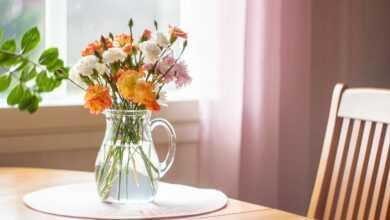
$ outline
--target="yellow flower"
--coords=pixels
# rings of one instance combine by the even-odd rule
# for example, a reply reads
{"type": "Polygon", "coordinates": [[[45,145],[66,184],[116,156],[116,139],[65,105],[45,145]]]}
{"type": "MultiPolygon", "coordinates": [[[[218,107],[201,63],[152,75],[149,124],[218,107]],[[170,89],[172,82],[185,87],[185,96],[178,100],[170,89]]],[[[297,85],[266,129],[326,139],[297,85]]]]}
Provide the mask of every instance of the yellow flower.
{"type": "Polygon", "coordinates": [[[134,70],[122,70],[118,71],[118,76],[117,85],[120,95],[127,100],[131,101],[134,99],[135,93],[135,87],[139,78],[141,77],[140,73],[134,70]]]}
{"type": "Polygon", "coordinates": [[[144,105],[147,109],[151,110],[156,111],[160,109],[160,107],[156,100],[156,95],[152,84],[144,81],[141,78],[144,73],[133,70],[120,70],[118,73],[119,77],[116,83],[120,94],[123,98],[129,101],[140,105],[144,105]]]}
{"type": "Polygon", "coordinates": [[[135,93],[134,102],[143,105],[148,109],[150,110],[157,111],[161,108],[160,107],[156,100],[156,95],[153,90],[154,89],[152,84],[142,81],[138,81],[135,87],[135,93]]]}
{"type": "Polygon", "coordinates": [[[85,102],[84,107],[90,109],[90,112],[94,114],[98,114],[105,110],[106,108],[110,108],[112,105],[112,101],[109,92],[108,88],[103,86],[97,85],[93,85],[95,86],[89,86],[84,97],[85,102]]]}

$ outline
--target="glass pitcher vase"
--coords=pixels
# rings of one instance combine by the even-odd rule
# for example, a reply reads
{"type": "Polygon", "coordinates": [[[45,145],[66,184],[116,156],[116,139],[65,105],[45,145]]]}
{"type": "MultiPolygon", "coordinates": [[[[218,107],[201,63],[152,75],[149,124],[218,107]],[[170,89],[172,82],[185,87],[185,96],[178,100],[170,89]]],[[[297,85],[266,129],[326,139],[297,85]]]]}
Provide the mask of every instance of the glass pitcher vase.
{"type": "Polygon", "coordinates": [[[104,112],[106,119],[106,130],[103,142],[97,156],[95,167],[95,177],[98,193],[102,201],[116,203],[137,203],[153,201],[158,189],[158,180],[164,176],[171,166],[174,160],[176,145],[176,136],[172,125],[167,121],[161,118],[151,119],[151,112],[146,110],[107,110],[104,112]],[[169,135],[169,147],[167,155],[163,162],[160,162],[155,149],[152,138],[152,130],[159,126],[164,127],[169,135]]]}

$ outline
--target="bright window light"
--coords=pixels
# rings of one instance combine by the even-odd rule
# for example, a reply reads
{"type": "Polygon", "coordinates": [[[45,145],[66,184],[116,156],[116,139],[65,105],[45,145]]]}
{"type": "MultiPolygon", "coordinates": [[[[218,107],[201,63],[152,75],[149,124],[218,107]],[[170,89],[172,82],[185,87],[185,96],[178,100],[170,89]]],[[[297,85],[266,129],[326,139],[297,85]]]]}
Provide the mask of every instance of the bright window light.
{"type": "MultiPolygon", "coordinates": [[[[216,24],[215,1],[200,0],[196,1],[190,0],[117,0],[113,1],[99,0],[2,0],[0,4],[0,13],[4,15],[0,22],[1,27],[5,28],[5,36],[21,37],[24,31],[33,26],[38,26],[41,32],[42,38],[41,48],[50,47],[58,47],[61,56],[67,65],[72,66],[81,56],[80,52],[90,42],[95,39],[99,39],[101,34],[128,32],[127,22],[132,17],[135,23],[134,29],[135,34],[140,34],[146,26],[153,30],[153,21],[157,20],[161,29],[168,28],[168,24],[179,25],[189,33],[189,45],[184,57],[188,65],[190,74],[193,78],[193,84],[186,88],[177,90],[174,86],[167,88],[170,101],[192,100],[201,97],[202,93],[211,94],[213,77],[211,77],[216,70],[216,24]],[[207,79],[200,82],[199,78],[207,79]]],[[[83,102],[81,91],[70,83],[64,83],[61,87],[43,98],[42,105],[79,105],[83,102]]],[[[1,101],[0,106],[6,106],[5,94],[0,94],[1,101]]]]}

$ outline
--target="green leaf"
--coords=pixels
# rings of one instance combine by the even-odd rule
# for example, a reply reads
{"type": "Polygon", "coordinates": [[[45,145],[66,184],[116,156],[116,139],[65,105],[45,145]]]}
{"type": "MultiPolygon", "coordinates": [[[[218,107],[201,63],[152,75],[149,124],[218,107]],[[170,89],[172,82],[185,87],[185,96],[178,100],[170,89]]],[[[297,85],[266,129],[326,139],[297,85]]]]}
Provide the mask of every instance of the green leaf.
{"type": "Polygon", "coordinates": [[[7,74],[4,74],[0,76],[0,92],[7,90],[10,85],[10,84],[12,80],[11,75],[7,74]]]}
{"type": "Polygon", "coordinates": [[[43,71],[37,75],[36,79],[36,83],[38,87],[41,92],[51,92],[61,84],[61,81],[51,77],[49,77],[45,71],[43,71]]]}
{"type": "Polygon", "coordinates": [[[10,71],[15,72],[17,72],[21,70],[26,67],[29,63],[30,62],[26,59],[22,60],[21,61],[21,62],[14,65],[10,67],[10,71]]]}
{"type": "Polygon", "coordinates": [[[32,79],[37,75],[37,72],[34,66],[33,68],[29,69],[31,68],[24,68],[20,76],[20,80],[23,82],[26,82],[32,79]]]}
{"type": "Polygon", "coordinates": [[[2,44],[1,49],[12,53],[16,51],[16,41],[13,39],[9,39],[11,40],[7,40],[2,44]]]}
{"type": "Polygon", "coordinates": [[[1,40],[4,34],[4,32],[1,28],[0,31],[0,38],[1,40]]]}
{"type": "Polygon", "coordinates": [[[8,105],[14,105],[20,103],[20,102],[23,97],[24,92],[24,88],[22,84],[18,84],[12,89],[7,98],[7,101],[8,105]]]}
{"type": "Polygon", "coordinates": [[[42,53],[39,59],[39,63],[46,66],[50,66],[52,64],[57,61],[58,55],[59,55],[58,50],[57,48],[48,48],[42,53]]]}
{"type": "Polygon", "coordinates": [[[43,91],[49,90],[48,89],[50,83],[50,80],[47,75],[46,71],[43,71],[39,73],[36,78],[36,83],[39,89],[43,91]]]}
{"type": "Polygon", "coordinates": [[[27,110],[29,113],[33,113],[37,111],[39,107],[39,104],[40,100],[37,96],[33,96],[32,99],[31,103],[28,107],[27,110]]]}
{"type": "Polygon", "coordinates": [[[0,67],[5,67],[7,68],[22,62],[24,60],[18,57],[8,56],[1,58],[0,61],[0,67]]]}
{"type": "MultiPolygon", "coordinates": [[[[22,59],[12,54],[2,53],[0,53],[0,67],[9,67],[18,63],[22,61],[22,59]]],[[[7,40],[1,45],[1,49],[8,52],[13,53],[16,51],[16,44],[15,40],[11,39],[12,40],[7,40]]]]}
{"type": "Polygon", "coordinates": [[[23,35],[21,43],[22,51],[23,53],[27,53],[34,49],[39,43],[40,39],[40,35],[39,31],[37,27],[34,27],[28,31],[23,35]]]}
{"type": "Polygon", "coordinates": [[[28,89],[27,88],[24,92],[23,97],[22,96],[20,103],[19,101],[18,107],[20,110],[24,110],[27,109],[28,106],[31,105],[32,101],[33,101],[32,98],[33,97],[32,92],[28,89]]]}
{"type": "Polygon", "coordinates": [[[64,67],[64,63],[61,59],[57,59],[49,65],[47,66],[47,70],[51,72],[57,71],[56,70],[61,68],[64,67]]]}

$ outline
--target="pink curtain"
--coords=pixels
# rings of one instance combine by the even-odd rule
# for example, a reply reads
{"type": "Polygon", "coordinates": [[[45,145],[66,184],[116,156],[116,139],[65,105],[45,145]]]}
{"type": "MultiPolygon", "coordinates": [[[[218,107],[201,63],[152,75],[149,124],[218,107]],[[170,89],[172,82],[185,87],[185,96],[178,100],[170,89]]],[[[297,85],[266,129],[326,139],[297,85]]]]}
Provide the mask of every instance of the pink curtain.
{"type": "Polygon", "coordinates": [[[307,169],[308,153],[309,147],[307,134],[308,114],[307,104],[310,98],[308,90],[309,86],[308,80],[310,68],[310,0],[247,0],[246,5],[239,1],[229,0],[220,2],[219,15],[220,23],[218,76],[220,80],[217,86],[219,93],[214,99],[201,101],[201,112],[202,118],[201,127],[200,176],[202,185],[219,188],[230,196],[272,207],[281,207],[303,209],[305,200],[294,201],[294,198],[302,198],[309,187],[307,169]]]}

